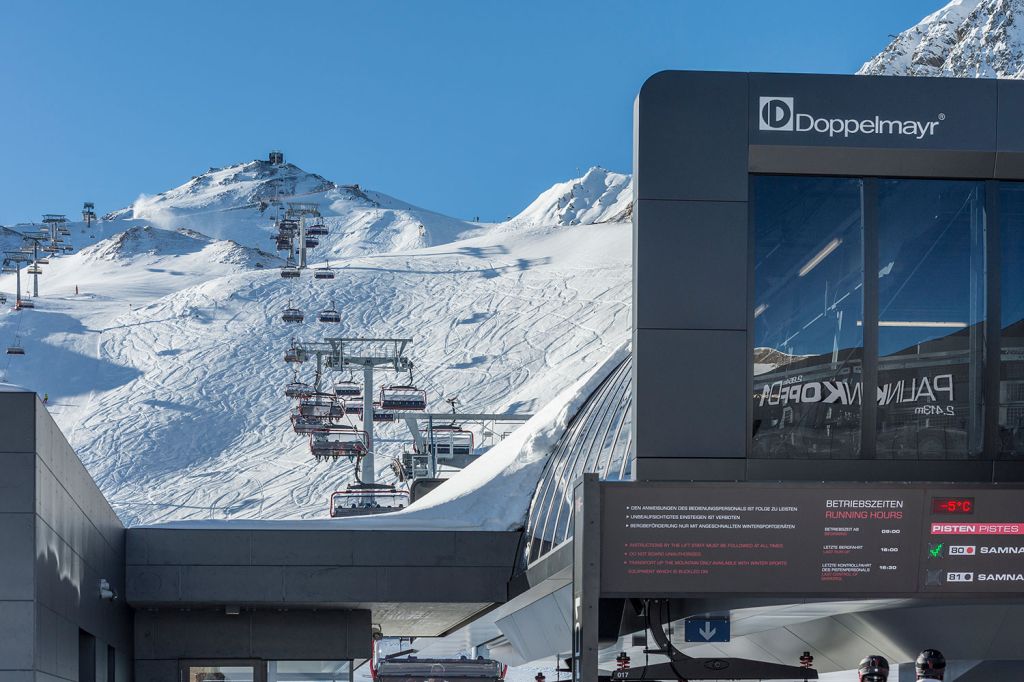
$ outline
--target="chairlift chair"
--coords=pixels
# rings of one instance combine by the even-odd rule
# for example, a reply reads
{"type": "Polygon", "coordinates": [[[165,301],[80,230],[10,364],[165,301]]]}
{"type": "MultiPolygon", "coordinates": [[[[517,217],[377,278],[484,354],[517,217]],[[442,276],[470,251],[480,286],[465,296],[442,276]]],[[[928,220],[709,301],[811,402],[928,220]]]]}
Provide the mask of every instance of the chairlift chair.
{"type": "Polygon", "coordinates": [[[324,432],[329,428],[321,419],[313,417],[309,417],[293,412],[290,416],[294,433],[305,435],[324,432]]]}
{"type": "Polygon", "coordinates": [[[48,265],[49,263],[49,259],[47,258],[40,258],[36,260],[36,264],[39,265],[48,265]]]}
{"type": "Polygon", "coordinates": [[[362,386],[354,381],[346,381],[339,381],[334,384],[334,391],[336,396],[347,398],[361,398],[362,394],[362,386]]]}
{"type": "Polygon", "coordinates": [[[292,264],[288,264],[281,267],[280,274],[281,278],[296,278],[300,277],[300,269],[296,266],[292,264]]]}
{"type": "Polygon", "coordinates": [[[66,253],[70,253],[73,251],[73,247],[69,245],[67,245],[63,247],[62,251],[66,253]]]}
{"type": "Polygon", "coordinates": [[[314,278],[322,280],[333,280],[335,277],[335,271],[328,266],[324,267],[319,267],[314,270],[314,278]]]}
{"type": "Polygon", "coordinates": [[[35,265],[28,266],[27,273],[31,275],[38,275],[42,274],[42,269],[35,265]]]}
{"type": "Polygon", "coordinates": [[[410,499],[408,491],[397,489],[394,485],[384,484],[351,484],[344,490],[335,492],[331,495],[329,509],[331,518],[361,515],[384,513],[402,509],[409,505],[410,499]]]}
{"type": "Polygon", "coordinates": [[[34,301],[29,298],[22,298],[19,304],[16,304],[16,309],[34,309],[34,301]]]}
{"type": "Polygon", "coordinates": [[[474,447],[474,437],[472,432],[453,425],[434,426],[432,437],[429,429],[421,431],[428,452],[439,458],[450,458],[456,456],[467,456],[473,453],[474,447]]]}
{"type": "Polygon", "coordinates": [[[306,237],[305,242],[305,246],[307,249],[316,248],[319,244],[319,240],[314,237],[306,237]]]}
{"type": "Polygon", "coordinates": [[[324,224],[322,222],[306,226],[306,234],[314,237],[325,236],[329,235],[329,228],[324,224]]]}
{"type": "Polygon", "coordinates": [[[407,411],[422,411],[426,409],[426,392],[409,385],[400,386],[381,387],[379,405],[384,410],[407,411]]]}
{"type": "Polygon", "coordinates": [[[318,317],[318,321],[322,323],[340,323],[341,319],[339,311],[332,305],[330,308],[326,309],[319,313],[318,317]]]}
{"type": "MultiPolygon", "coordinates": [[[[290,240],[286,239],[276,239],[276,251],[289,251],[291,248],[290,240]]],[[[286,275],[282,275],[283,277],[286,275]]]]}
{"type": "Polygon", "coordinates": [[[288,363],[304,363],[308,358],[308,353],[302,348],[294,345],[286,350],[284,356],[284,361],[288,363]]]}
{"type": "Polygon", "coordinates": [[[282,313],[281,318],[284,323],[301,323],[304,319],[304,315],[300,309],[292,307],[287,307],[282,313]]]}
{"type": "Polygon", "coordinates": [[[295,381],[287,385],[284,392],[286,397],[293,398],[307,398],[312,396],[315,391],[312,386],[303,382],[295,381]]]}
{"type": "MultiPolygon", "coordinates": [[[[331,418],[335,402],[330,394],[319,394],[315,393],[309,397],[301,398],[298,405],[298,413],[302,416],[308,417],[331,418]]],[[[342,406],[340,416],[343,416],[344,410],[342,406]]]]}
{"type": "Polygon", "coordinates": [[[6,350],[6,355],[25,355],[25,351],[24,347],[20,345],[20,343],[17,339],[14,344],[8,346],[6,350]]]}
{"type": "Polygon", "coordinates": [[[332,425],[311,437],[310,442],[311,451],[315,458],[343,456],[354,457],[365,455],[367,451],[366,439],[366,433],[352,426],[344,425],[332,425]]]}

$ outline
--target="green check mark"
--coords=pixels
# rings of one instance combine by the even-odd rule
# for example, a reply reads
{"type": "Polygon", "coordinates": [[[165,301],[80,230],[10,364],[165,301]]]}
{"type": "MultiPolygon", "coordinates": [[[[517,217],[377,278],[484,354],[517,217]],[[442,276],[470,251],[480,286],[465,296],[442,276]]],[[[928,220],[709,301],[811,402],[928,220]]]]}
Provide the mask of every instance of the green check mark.
{"type": "Polygon", "coordinates": [[[942,542],[932,549],[928,550],[933,558],[938,558],[941,552],[944,545],[942,542]]]}

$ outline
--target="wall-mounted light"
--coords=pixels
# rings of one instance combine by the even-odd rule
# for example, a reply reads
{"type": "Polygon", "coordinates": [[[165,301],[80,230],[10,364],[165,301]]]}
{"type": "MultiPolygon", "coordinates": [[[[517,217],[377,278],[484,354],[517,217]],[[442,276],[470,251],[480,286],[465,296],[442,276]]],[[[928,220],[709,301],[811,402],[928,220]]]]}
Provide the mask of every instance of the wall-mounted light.
{"type": "Polygon", "coordinates": [[[833,239],[828,243],[814,256],[803,265],[798,273],[798,277],[804,277],[819,264],[830,254],[842,244],[842,239],[837,237],[833,239]]]}
{"type": "Polygon", "coordinates": [[[107,579],[99,579],[99,595],[102,600],[115,601],[119,598],[117,594],[111,587],[107,579]]]}

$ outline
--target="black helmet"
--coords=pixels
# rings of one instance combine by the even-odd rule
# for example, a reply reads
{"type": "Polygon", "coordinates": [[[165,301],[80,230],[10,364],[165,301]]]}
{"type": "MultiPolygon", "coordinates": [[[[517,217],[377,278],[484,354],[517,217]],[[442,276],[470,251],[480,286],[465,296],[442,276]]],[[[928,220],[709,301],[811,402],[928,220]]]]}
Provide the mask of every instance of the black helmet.
{"type": "Polygon", "coordinates": [[[863,658],[858,667],[858,678],[859,682],[884,682],[888,681],[889,667],[888,661],[883,657],[879,655],[871,655],[863,658]]]}
{"type": "Polygon", "coordinates": [[[946,662],[943,655],[940,651],[933,649],[926,649],[919,654],[916,660],[915,667],[918,679],[933,679],[942,680],[946,666],[946,662]]]}

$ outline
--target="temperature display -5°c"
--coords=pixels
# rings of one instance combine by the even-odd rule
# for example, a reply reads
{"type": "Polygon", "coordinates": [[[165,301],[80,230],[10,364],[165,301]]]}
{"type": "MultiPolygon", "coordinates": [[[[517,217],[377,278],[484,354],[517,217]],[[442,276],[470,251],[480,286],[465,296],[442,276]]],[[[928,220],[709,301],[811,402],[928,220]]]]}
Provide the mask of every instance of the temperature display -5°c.
{"type": "Polygon", "coordinates": [[[974,510],[974,497],[933,497],[931,505],[931,512],[934,514],[973,514],[974,510]]]}

